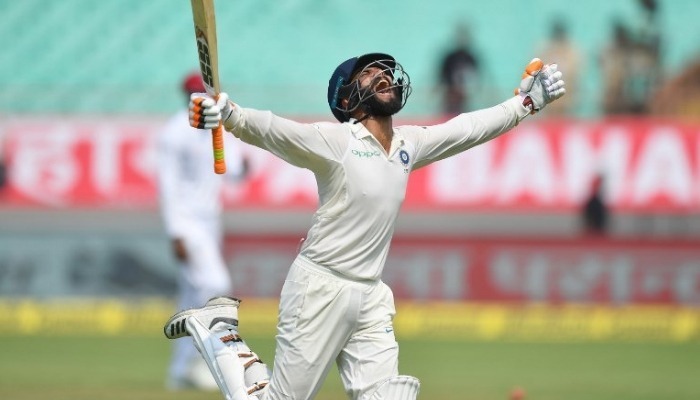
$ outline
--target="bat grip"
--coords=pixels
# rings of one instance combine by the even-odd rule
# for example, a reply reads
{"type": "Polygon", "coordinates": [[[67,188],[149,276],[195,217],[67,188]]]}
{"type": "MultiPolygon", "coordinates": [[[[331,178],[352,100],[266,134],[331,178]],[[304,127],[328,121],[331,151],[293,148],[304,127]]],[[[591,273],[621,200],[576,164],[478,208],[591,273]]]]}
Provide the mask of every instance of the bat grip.
{"type": "MultiPolygon", "coordinates": [[[[226,171],[226,166],[224,154],[224,147],[223,130],[222,123],[220,123],[216,128],[212,129],[212,143],[214,159],[214,170],[216,174],[224,174],[226,171]]],[[[218,95],[214,98],[218,99],[218,95]]]]}
{"type": "Polygon", "coordinates": [[[214,170],[216,174],[224,174],[226,171],[226,165],[224,156],[223,135],[223,129],[221,124],[212,130],[212,140],[214,159],[214,170]]]}

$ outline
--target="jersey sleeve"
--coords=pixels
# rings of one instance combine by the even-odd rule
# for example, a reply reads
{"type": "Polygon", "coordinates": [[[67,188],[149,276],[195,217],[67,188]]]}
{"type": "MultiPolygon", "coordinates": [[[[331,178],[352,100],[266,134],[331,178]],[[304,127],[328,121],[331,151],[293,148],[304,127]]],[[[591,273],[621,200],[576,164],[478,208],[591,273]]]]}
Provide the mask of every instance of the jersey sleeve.
{"type": "Polygon", "coordinates": [[[341,132],[343,128],[340,124],[323,123],[305,124],[280,117],[268,111],[261,111],[236,106],[232,115],[233,125],[225,127],[242,141],[268,151],[293,165],[315,171],[324,168],[329,160],[336,161],[341,158],[349,138],[341,132]]]}
{"type": "Polygon", "coordinates": [[[484,143],[501,135],[514,127],[529,114],[530,110],[522,105],[521,99],[516,96],[502,103],[490,108],[462,114],[444,123],[413,130],[412,139],[416,147],[415,163],[413,165],[414,170],[459,153],[477,145],[484,143]]]}

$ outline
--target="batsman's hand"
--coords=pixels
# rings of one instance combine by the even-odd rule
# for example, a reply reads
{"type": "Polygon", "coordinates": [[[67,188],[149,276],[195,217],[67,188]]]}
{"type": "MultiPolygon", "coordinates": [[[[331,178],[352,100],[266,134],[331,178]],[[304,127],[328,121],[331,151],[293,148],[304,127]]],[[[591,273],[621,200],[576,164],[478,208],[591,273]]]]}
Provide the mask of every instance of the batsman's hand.
{"type": "Polygon", "coordinates": [[[534,58],[526,67],[521,80],[519,87],[515,89],[515,94],[520,95],[523,99],[523,105],[530,106],[532,115],[543,109],[546,105],[563,96],[566,92],[564,80],[562,78],[562,72],[558,70],[557,64],[551,64],[545,65],[539,58],[534,58]]]}
{"type": "Polygon", "coordinates": [[[194,93],[190,95],[189,112],[189,122],[192,127],[200,129],[213,129],[219,126],[221,121],[226,121],[231,115],[233,111],[233,104],[230,102],[227,94],[221,92],[216,100],[207,93],[194,93]]]}

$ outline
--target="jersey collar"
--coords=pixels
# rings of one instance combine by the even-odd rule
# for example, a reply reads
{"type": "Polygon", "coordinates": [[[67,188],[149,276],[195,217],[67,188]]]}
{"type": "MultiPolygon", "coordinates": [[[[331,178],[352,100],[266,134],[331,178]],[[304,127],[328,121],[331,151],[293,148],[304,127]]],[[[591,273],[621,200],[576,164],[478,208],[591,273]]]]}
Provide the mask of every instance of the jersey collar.
{"type": "MultiPolygon", "coordinates": [[[[363,124],[359,123],[354,123],[355,119],[350,119],[349,122],[351,131],[357,139],[363,139],[372,136],[371,132],[368,131],[363,124]]],[[[399,129],[393,128],[393,134],[391,148],[391,154],[389,154],[389,157],[393,156],[394,153],[405,144],[405,140],[399,129]]]]}
{"type": "Polygon", "coordinates": [[[353,134],[357,139],[361,139],[366,137],[371,136],[371,133],[365,128],[363,124],[355,122],[358,120],[351,118],[348,122],[350,126],[351,131],[353,134]]]}

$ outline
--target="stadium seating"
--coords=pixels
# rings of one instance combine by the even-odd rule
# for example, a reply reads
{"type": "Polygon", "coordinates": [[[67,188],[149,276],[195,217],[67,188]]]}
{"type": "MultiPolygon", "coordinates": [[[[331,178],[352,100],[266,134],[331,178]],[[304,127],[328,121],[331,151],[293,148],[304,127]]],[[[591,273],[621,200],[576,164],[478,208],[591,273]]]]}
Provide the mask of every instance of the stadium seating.
{"type": "MultiPolygon", "coordinates": [[[[350,56],[373,51],[387,51],[398,57],[413,77],[415,93],[406,111],[408,115],[425,116],[435,112],[439,105],[434,89],[437,61],[451,39],[454,25],[467,20],[487,71],[488,103],[509,95],[521,69],[547,34],[551,17],[560,15],[570,23],[571,34],[586,56],[586,76],[581,89],[581,116],[596,116],[599,88],[596,59],[610,32],[610,22],[614,15],[634,21],[636,1],[593,0],[581,2],[498,0],[477,3],[444,0],[428,3],[418,0],[388,1],[292,0],[281,2],[239,1],[217,1],[217,14],[222,84],[240,103],[295,115],[327,115],[324,90],[331,68],[350,56]]],[[[177,86],[182,75],[197,67],[189,2],[166,0],[64,0],[60,1],[30,0],[18,1],[0,0],[0,37],[4,39],[0,61],[0,112],[119,113],[170,112],[181,104],[177,86]]],[[[669,71],[676,68],[697,51],[698,29],[691,19],[700,13],[700,1],[679,0],[661,3],[664,27],[687,26],[687,30],[664,30],[664,59],[669,71]]]]}

